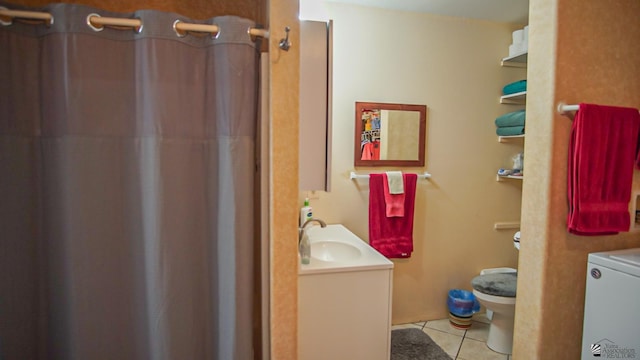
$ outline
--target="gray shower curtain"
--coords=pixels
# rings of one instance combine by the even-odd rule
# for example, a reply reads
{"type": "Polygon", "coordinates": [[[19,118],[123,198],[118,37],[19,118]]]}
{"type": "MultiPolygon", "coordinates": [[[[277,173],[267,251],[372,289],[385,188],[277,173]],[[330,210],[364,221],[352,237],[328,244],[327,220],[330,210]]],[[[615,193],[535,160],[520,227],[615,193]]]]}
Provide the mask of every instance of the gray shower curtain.
{"type": "MultiPolygon", "coordinates": [[[[0,27],[0,359],[154,360],[252,359],[254,134],[256,125],[257,49],[247,33],[252,21],[229,16],[208,19],[222,29],[217,37],[192,34],[179,38],[172,28],[173,21],[198,22],[175,14],[146,10],[130,14],[117,14],[77,5],[55,4],[37,10],[49,12],[55,17],[52,26],[17,21],[0,27]],[[90,12],[111,17],[140,18],[144,24],[141,32],[109,28],[97,32],[88,27],[85,20],[90,12]]],[[[20,7],[0,3],[11,10],[20,7]]]]}

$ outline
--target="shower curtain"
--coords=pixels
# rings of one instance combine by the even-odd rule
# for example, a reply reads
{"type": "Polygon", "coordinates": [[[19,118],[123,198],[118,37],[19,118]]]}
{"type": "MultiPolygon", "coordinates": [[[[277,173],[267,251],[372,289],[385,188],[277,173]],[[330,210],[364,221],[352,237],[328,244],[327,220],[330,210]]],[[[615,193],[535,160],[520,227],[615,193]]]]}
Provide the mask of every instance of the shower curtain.
{"type": "MultiPolygon", "coordinates": [[[[253,243],[253,187],[255,167],[254,141],[256,122],[257,73],[258,49],[246,32],[253,22],[228,15],[199,22],[219,25],[218,37],[190,33],[179,37],[173,30],[173,21],[198,22],[175,14],[146,10],[128,14],[111,13],[79,5],[55,4],[37,10],[53,14],[53,25],[14,20],[11,25],[0,24],[0,359],[157,360],[252,359],[253,243]],[[141,31],[108,27],[94,32],[85,21],[91,12],[110,17],[139,18],[143,24],[141,31]]],[[[21,8],[12,4],[0,4],[10,9],[21,8]]]]}

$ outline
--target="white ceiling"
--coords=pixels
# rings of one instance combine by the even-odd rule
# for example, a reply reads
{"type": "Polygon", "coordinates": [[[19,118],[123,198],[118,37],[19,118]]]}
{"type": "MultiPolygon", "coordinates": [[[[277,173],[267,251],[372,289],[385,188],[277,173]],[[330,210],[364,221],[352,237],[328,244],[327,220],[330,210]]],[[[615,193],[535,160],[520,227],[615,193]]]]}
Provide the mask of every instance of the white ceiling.
{"type": "Polygon", "coordinates": [[[407,11],[432,13],[441,15],[461,17],[480,19],[501,22],[527,24],[528,20],[529,0],[327,0],[329,1],[354,4],[364,6],[384,8],[407,11]]]}

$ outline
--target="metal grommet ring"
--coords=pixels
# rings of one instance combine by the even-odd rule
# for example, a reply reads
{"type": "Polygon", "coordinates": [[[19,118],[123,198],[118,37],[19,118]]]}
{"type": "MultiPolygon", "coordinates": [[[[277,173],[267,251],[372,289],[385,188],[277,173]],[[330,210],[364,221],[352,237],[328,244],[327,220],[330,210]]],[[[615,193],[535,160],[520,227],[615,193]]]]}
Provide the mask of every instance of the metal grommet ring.
{"type": "Polygon", "coordinates": [[[177,29],[177,25],[182,21],[178,20],[175,20],[173,24],[173,29],[174,31],[178,37],[184,37],[188,34],[185,32],[181,32],[181,31],[177,29]]]}
{"type": "MultiPolygon", "coordinates": [[[[12,25],[12,19],[11,17],[7,17],[9,18],[9,21],[3,21],[0,17],[0,25],[7,26],[12,25]]],[[[5,7],[4,7],[0,6],[0,10],[9,10],[5,7]]]]}
{"type": "Polygon", "coordinates": [[[216,26],[218,30],[215,34],[216,35],[211,35],[211,38],[214,39],[218,39],[220,35],[221,31],[221,27],[216,24],[211,24],[216,26]]]}
{"type": "Polygon", "coordinates": [[[136,27],[133,29],[136,34],[140,34],[142,31],[144,27],[144,24],[142,20],[138,17],[134,18],[140,21],[140,26],[136,27]]]}
{"type": "Polygon", "coordinates": [[[100,27],[98,27],[94,26],[91,22],[91,18],[94,17],[101,17],[99,14],[95,13],[89,13],[91,14],[87,15],[86,20],[87,25],[93,30],[97,32],[104,30],[104,26],[100,27]]]}
{"type": "Polygon", "coordinates": [[[249,27],[247,29],[247,35],[249,36],[250,40],[255,42],[257,37],[258,36],[255,36],[251,34],[251,29],[253,28],[249,27]]]}

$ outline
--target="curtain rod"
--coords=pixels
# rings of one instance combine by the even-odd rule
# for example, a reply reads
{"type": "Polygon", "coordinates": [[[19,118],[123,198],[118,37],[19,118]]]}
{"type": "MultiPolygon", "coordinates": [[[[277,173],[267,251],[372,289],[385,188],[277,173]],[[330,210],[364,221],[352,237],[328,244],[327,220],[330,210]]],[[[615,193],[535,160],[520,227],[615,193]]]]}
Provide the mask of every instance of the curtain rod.
{"type": "MultiPolygon", "coordinates": [[[[353,171],[351,172],[350,173],[350,178],[351,180],[356,179],[369,179],[369,174],[355,174],[357,173],[353,171]]],[[[422,174],[417,174],[419,179],[427,179],[431,178],[432,174],[426,172],[422,174]]]]}
{"type": "MultiPolygon", "coordinates": [[[[139,19],[104,17],[94,13],[88,15],[86,19],[87,25],[96,31],[101,31],[106,26],[131,27],[137,32],[141,31],[143,27],[143,22],[139,19]]],[[[11,24],[11,19],[16,18],[45,21],[49,25],[53,24],[54,19],[51,13],[30,11],[10,10],[4,7],[0,7],[0,16],[10,18],[9,22],[0,21],[1,24],[6,26],[11,24]]],[[[173,24],[173,28],[178,36],[185,36],[187,32],[202,32],[206,33],[217,34],[220,30],[218,26],[214,25],[187,23],[176,20],[173,24]]],[[[265,29],[253,28],[248,28],[248,35],[253,36],[267,38],[269,37],[269,31],[265,29]]]]}
{"type": "Polygon", "coordinates": [[[10,10],[4,7],[0,7],[0,16],[9,18],[9,22],[2,21],[0,18],[0,24],[7,26],[11,24],[11,20],[14,18],[20,18],[34,20],[38,20],[45,21],[49,25],[53,24],[53,17],[51,14],[44,12],[27,11],[17,10],[10,10]]]}

